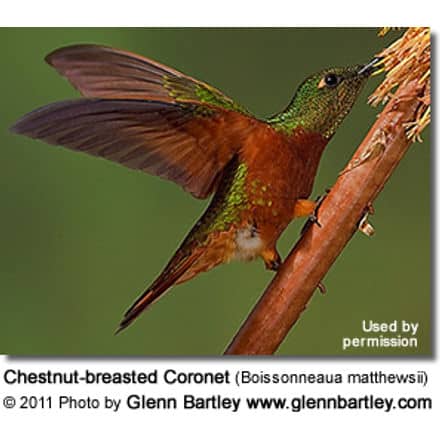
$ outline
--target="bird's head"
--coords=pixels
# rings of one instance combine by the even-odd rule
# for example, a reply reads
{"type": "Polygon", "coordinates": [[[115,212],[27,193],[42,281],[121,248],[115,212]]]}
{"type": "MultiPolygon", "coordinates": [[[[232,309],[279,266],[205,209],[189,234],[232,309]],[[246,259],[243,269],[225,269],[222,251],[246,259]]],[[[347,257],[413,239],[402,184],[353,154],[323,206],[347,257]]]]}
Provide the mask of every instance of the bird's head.
{"type": "Polygon", "coordinates": [[[372,74],[380,69],[381,61],[378,57],[367,64],[344,67],[327,68],[308,77],[298,88],[288,108],[284,113],[287,122],[286,127],[291,129],[299,127],[311,132],[318,133],[328,139],[333,135],[344,118],[350,111],[367,80],[372,74]]]}

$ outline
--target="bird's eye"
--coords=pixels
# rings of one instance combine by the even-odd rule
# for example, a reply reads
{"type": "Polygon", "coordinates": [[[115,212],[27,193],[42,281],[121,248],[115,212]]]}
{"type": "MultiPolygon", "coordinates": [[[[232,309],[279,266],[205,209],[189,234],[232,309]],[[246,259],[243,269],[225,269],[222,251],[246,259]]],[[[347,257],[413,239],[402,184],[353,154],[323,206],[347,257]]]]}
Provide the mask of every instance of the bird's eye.
{"type": "Polygon", "coordinates": [[[334,87],[339,83],[339,79],[337,75],[332,73],[328,73],[330,74],[325,75],[324,80],[326,86],[329,87],[334,87]]]}

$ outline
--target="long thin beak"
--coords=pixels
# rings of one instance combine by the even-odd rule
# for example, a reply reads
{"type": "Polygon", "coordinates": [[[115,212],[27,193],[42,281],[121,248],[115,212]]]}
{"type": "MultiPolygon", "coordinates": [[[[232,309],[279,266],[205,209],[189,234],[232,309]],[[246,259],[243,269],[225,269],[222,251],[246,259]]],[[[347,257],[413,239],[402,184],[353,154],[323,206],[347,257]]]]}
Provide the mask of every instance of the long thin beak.
{"type": "Polygon", "coordinates": [[[377,72],[383,68],[383,58],[381,57],[375,57],[374,59],[365,65],[361,67],[362,68],[358,71],[358,75],[369,76],[376,72],[377,72]]]}

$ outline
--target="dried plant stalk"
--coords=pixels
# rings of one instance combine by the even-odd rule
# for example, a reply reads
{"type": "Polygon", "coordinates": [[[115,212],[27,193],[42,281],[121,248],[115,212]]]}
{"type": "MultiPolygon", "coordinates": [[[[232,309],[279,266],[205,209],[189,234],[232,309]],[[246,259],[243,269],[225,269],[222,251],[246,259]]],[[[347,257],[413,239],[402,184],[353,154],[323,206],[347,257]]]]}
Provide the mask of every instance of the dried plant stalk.
{"type": "Polygon", "coordinates": [[[404,60],[392,60],[405,48],[411,47],[407,35],[416,35],[416,42],[426,42],[424,28],[415,28],[420,30],[414,34],[414,29],[409,29],[401,39],[390,47],[387,53],[383,52],[385,67],[389,72],[385,81],[386,85],[378,88],[372,98],[375,102],[387,100],[388,103],[356,152],[346,170],[340,176],[321,206],[318,215],[321,226],[312,225],[301,238],[289,255],[277,275],[272,281],[224,354],[273,354],[303,311],[317,287],[336,259],[361,224],[367,232],[365,217],[368,208],[380,192],[413,141],[429,121],[429,103],[426,98],[430,91],[429,76],[424,69],[429,62],[425,57],[429,50],[422,49],[422,45],[417,43],[412,46],[415,53],[410,50],[405,52],[405,57],[413,58],[412,54],[416,53],[423,58],[423,65],[418,66],[418,75],[401,76],[404,68],[412,63],[404,60]],[[389,93],[397,86],[397,91],[393,94],[389,93]],[[414,130],[408,134],[409,125],[414,130]],[[394,82],[398,76],[400,82],[394,82]]]}
{"type": "MultiPolygon", "coordinates": [[[[423,93],[419,98],[421,104],[414,119],[407,124],[408,136],[412,139],[421,141],[420,134],[430,122],[431,112],[430,61],[430,29],[426,27],[414,27],[407,30],[401,38],[396,41],[390,46],[382,51],[379,56],[383,57],[384,70],[387,74],[385,79],[370,97],[369,102],[374,106],[378,104],[387,102],[390,98],[394,89],[405,81],[410,81],[416,78],[423,86],[423,93]]],[[[380,34],[384,35],[391,28],[383,28],[380,34]]]]}

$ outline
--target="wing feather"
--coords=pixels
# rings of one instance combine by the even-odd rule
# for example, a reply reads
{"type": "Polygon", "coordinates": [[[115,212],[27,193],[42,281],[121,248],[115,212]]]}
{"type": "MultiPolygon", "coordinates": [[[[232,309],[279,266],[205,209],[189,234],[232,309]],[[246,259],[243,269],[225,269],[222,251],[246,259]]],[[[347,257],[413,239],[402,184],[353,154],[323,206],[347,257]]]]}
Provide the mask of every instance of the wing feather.
{"type": "Polygon", "coordinates": [[[45,141],[50,144],[61,145],[71,149],[106,158],[131,168],[141,170],[174,181],[196,197],[205,199],[215,188],[217,178],[227,163],[243,144],[242,140],[257,121],[239,113],[218,108],[205,108],[201,115],[197,104],[179,104],[168,102],[110,99],[81,99],[52,104],[33,111],[18,121],[12,129],[14,132],[45,141]]]}
{"type": "Polygon", "coordinates": [[[46,57],[46,61],[70,81],[72,85],[87,97],[118,99],[143,99],[176,102],[191,102],[216,106],[225,109],[234,110],[250,116],[247,110],[217,89],[207,84],[190,77],[176,70],[147,58],[125,51],[98,45],[84,44],[86,45],[75,45],[57,49],[46,57]]]}

